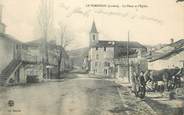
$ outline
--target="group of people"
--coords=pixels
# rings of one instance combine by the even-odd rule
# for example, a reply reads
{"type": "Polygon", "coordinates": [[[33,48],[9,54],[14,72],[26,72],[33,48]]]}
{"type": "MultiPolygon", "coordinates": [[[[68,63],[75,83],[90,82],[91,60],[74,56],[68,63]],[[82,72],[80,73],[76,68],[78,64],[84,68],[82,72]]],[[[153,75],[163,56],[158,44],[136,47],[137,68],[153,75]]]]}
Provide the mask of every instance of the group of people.
{"type": "Polygon", "coordinates": [[[146,82],[146,81],[144,77],[144,73],[142,70],[139,74],[135,72],[134,71],[131,77],[132,91],[135,92],[137,91],[137,86],[144,86],[145,88],[146,82]]]}
{"type": "Polygon", "coordinates": [[[181,77],[183,76],[184,70],[183,68],[174,68],[172,69],[155,70],[148,70],[144,72],[143,71],[137,72],[133,71],[131,75],[131,79],[132,91],[134,92],[138,90],[137,87],[141,86],[145,87],[147,82],[147,81],[151,81],[152,82],[152,86],[153,90],[158,90],[161,88],[158,88],[158,82],[161,81],[162,81],[164,85],[164,89],[162,87],[163,91],[165,88],[167,90],[179,87],[181,87],[181,77]]]}

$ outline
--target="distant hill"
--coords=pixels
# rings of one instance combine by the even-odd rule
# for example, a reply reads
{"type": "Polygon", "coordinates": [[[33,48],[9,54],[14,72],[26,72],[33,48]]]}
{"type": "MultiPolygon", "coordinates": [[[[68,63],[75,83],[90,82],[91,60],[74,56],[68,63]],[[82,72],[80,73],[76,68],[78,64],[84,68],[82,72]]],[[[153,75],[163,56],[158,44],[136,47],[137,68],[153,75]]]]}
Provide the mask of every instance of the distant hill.
{"type": "Polygon", "coordinates": [[[84,57],[87,56],[89,48],[88,47],[84,47],[84,48],[77,49],[68,51],[68,55],[69,55],[75,67],[76,66],[80,66],[81,67],[82,66],[84,57]]]}

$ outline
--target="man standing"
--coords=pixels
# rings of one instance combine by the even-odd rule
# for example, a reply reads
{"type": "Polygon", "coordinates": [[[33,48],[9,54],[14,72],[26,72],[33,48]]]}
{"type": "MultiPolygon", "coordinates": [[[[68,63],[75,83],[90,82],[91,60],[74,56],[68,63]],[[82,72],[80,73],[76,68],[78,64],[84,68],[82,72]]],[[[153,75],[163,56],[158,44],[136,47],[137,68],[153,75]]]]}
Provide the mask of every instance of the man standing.
{"type": "Polygon", "coordinates": [[[132,85],[132,92],[135,92],[133,93],[137,92],[136,89],[137,77],[137,73],[135,72],[133,72],[131,79],[132,83],[131,81],[132,85]]]}

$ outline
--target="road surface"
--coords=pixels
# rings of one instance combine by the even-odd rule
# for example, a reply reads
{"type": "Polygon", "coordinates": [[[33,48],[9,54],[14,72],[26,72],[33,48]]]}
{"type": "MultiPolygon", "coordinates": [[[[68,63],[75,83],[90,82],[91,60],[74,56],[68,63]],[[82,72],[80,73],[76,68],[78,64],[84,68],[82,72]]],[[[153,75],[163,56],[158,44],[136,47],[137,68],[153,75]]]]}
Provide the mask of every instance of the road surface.
{"type": "Polygon", "coordinates": [[[127,88],[121,86],[121,87],[111,80],[100,79],[94,78],[88,78],[88,74],[79,74],[71,73],[63,80],[48,82],[34,84],[22,86],[17,86],[0,88],[0,115],[138,115],[147,114],[145,115],[152,114],[149,107],[148,109],[141,100],[129,95],[128,94],[127,88]],[[13,100],[13,104],[8,104],[9,100],[11,103],[13,100]]]}

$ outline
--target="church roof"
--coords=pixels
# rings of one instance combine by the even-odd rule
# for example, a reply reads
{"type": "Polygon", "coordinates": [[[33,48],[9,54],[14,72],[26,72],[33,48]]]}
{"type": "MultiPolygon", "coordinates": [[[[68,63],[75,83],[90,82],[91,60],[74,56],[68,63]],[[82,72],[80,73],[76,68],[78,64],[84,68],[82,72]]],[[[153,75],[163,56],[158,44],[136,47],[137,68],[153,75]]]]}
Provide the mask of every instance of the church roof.
{"type": "Polygon", "coordinates": [[[92,26],[92,27],[90,32],[93,33],[98,33],[94,20],[92,26]]]}
{"type": "Polygon", "coordinates": [[[125,41],[107,41],[99,40],[99,42],[95,45],[92,47],[125,47],[126,48],[128,43],[129,47],[130,48],[142,48],[146,49],[146,47],[139,43],[134,41],[129,41],[131,42],[125,41]]]}

